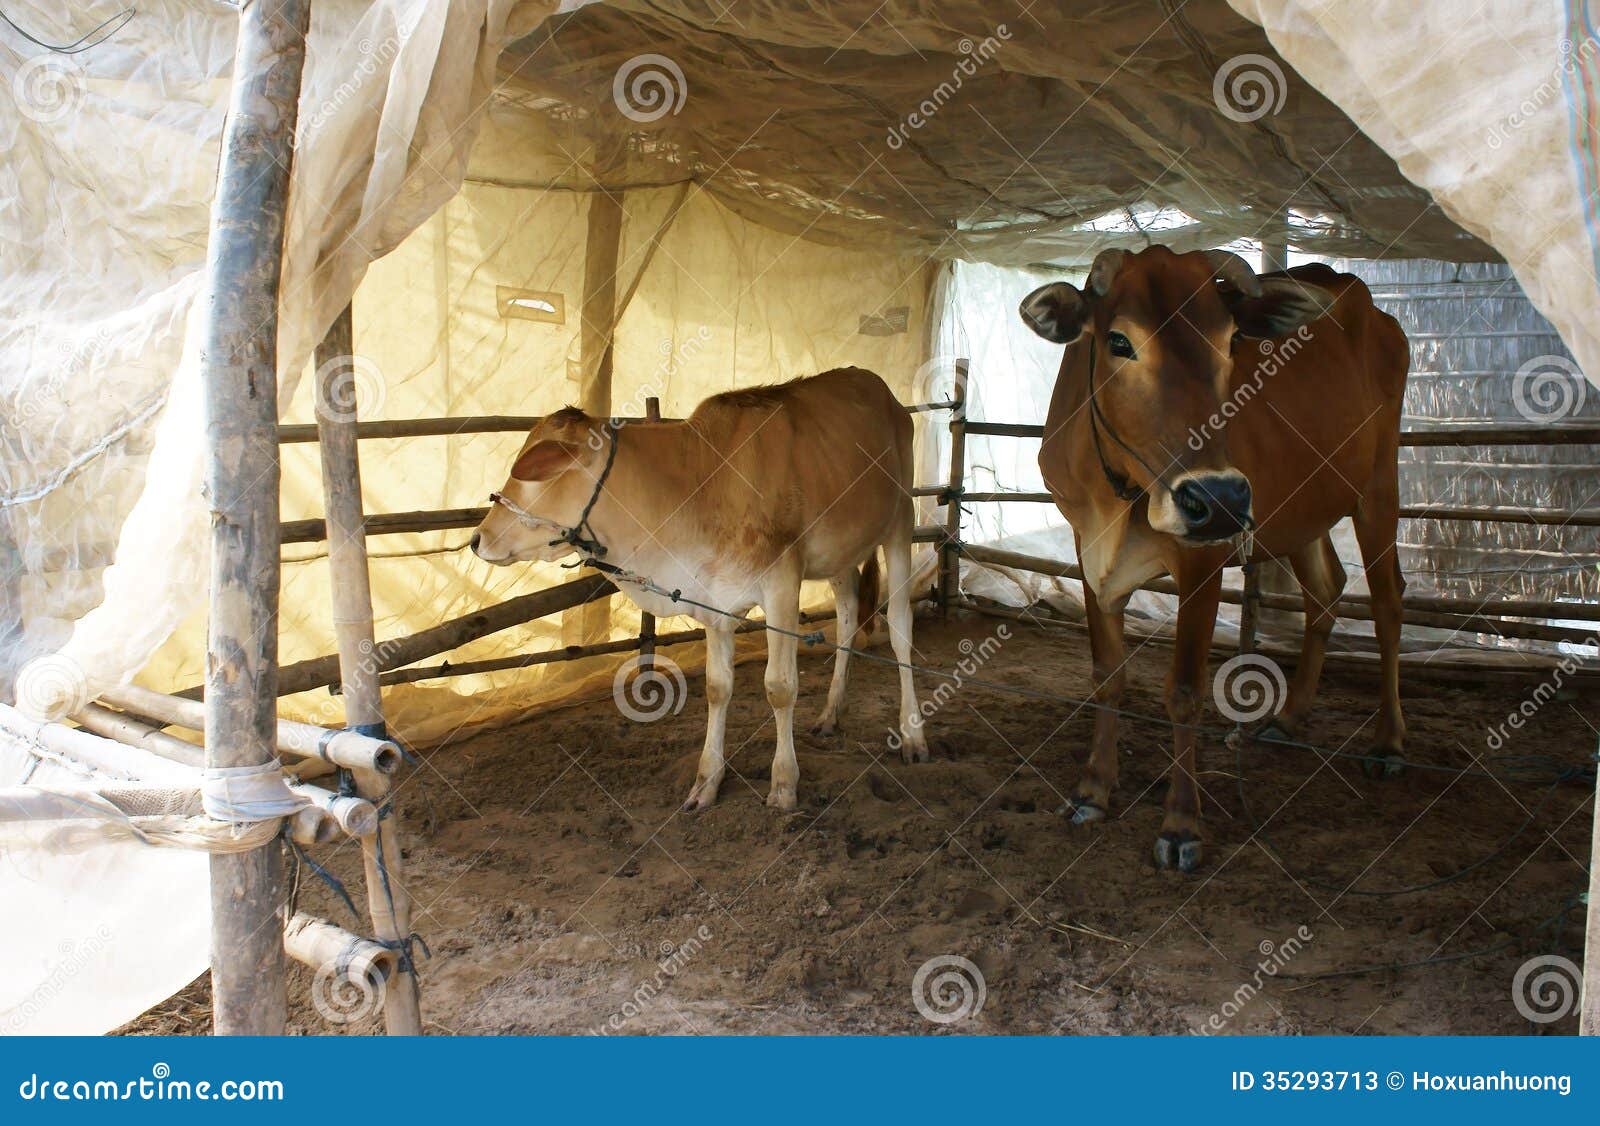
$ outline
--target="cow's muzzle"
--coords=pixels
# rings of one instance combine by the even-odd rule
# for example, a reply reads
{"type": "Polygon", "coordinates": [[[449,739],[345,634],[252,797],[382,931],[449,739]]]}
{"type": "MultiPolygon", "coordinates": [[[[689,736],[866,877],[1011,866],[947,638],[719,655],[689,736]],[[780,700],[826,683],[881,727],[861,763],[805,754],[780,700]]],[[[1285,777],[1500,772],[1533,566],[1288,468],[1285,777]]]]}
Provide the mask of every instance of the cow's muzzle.
{"type": "Polygon", "coordinates": [[[1207,543],[1229,540],[1254,527],[1251,487],[1247,478],[1235,471],[1186,477],[1173,487],[1173,500],[1184,526],[1183,539],[1207,543]]]}

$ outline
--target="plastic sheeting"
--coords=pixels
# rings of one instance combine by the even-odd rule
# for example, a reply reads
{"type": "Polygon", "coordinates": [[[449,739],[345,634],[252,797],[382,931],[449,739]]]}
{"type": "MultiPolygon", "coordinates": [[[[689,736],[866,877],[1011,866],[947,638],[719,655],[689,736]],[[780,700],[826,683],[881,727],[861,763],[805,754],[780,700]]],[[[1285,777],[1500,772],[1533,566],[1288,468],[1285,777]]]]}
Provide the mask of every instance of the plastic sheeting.
{"type": "MultiPolygon", "coordinates": [[[[706,5],[690,0],[561,5],[551,0],[321,0],[314,4],[285,256],[279,372],[285,418],[310,420],[304,375],[315,343],[354,294],[359,405],[368,418],[537,410],[601,393],[578,326],[591,212],[598,191],[621,196],[620,295],[610,402],[619,413],[653,392],[672,415],[710,392],[852,362],[876,368],[910,399],[952,354],[982,353],[976,395],[985,412],[1042,418],[1040,363],[992,327],[1014,323],[1010,275],[945,276],[953,292],[931,292],[931,258],[1011,265],[1084,260],[1103,246],[1159,239],[1185,249],[1287,231],[1299,248],[1324,254],[1508,261],[1584,366],[1600,371],[1591,197],[1595,147],[1588,115],[1572,111],[1596,85],[1587,6],[1492,1],[1467,21],[1449,0],[1054,0],[1011,15],[972,0],[706,5]],[[503,290],[561,294],[561,325],[503,315],[503,290]],[[928,349],[940,307],[957,310],[969,336],[928,349]]],[[[19,111],[0,116],[0,270],[0,694],[28,660],[38,659],[23,706],[55,711],[135,673],[164,690],[199,681],[205,536],[197,349],[205,239],[238,13],[200,0],[151,0],[106,42],[68,60],[0,32],[0,77],[19,111]]],[[[541,568],[490,573],[462,553],[463,532],[374,539],[373,584],[381,638],[409,632],[555,577],[541,568]]],[[[363,443],[369,512],[476,505],[500,479],[517,438],[503,435],[363,443]]],[[[556,700],[607,668],[596,663],[394,691],[391,702],[400,731],[429,739],[556,700]]],[[[64,865],[47,876],[60,901],[29,903],[82,940],[108,892],[172,885],[163,905],[198,930],[204,890],[121,856],[125,869],[64,865]]],[[[112,973],[82,977],[105,991],[90,1024],[194,968],[198,938],[141,922],[126,931],[137,989],[112,973]]],[[[326,566],[314,547],[286,551],[282,653],[285,662],[330,651],[326,566]]],[[[455,655],[465,660],[632,631],[632,614],[614,606],[495,636],[455,655]]],[[[7,12],[43,38],[64,42],[119,6],[11,4],[7,12]]],[[[314,448],[285,451],[284,517],[319,514],[314,448]]],[[[975,442],[973,485],[1031,486],[1026,454],[975,442]]],[[[978,515],[979,536],[1049,535],[1048,512],[978,515]]],[[[338,718],[326,696],[287,703],[312,719],[338,718]]],[[[1555,498],[1561,489],[1529,466],[1528,488],[1555,498]]],[[[0,785],[15,784],[25,765],[0,759],[0,785]]],[[[55,971],[35,957],[34,990],[55,971]]]]}

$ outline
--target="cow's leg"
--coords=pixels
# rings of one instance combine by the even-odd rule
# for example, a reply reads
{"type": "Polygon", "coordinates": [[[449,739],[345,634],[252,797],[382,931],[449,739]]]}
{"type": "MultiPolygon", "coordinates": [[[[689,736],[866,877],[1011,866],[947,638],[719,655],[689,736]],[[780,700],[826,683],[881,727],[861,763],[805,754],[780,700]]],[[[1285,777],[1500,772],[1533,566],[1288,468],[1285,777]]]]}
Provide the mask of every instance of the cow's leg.
{"type": "Polygon", "coordinates": [[[1224,558],[1210,552],[1186,559],[1176,570],[1180,594],[1174,653],[1166,693],[1167,714],[1173,723],[1173,758],[1162,826],[1155,847],[1155,858],[1159,867],[1193,871],[1201,861],[1201,815],[1196,768],[1196,733],[1192,727],[1202,713],[1208,677],[1207,665],[1221,589],[1224,558]]]}
{"type": "Polygon", "coordinates": [[[726,618],[720,618],[706,629],[706,688],[708,715],[704,745],[694,785],[682,808],[686,811],[705,810],[715,801],[725,770],[724,750],[727,708],[733,691],[735,622],[726,618]]]}
{"type": "Polygon", "coordinates": [[[1346,576],[1330,537],[1324,535],[1293,554],[1289,559],[1302,591],[1305,626],[1300,660],[1283,706],[1270,724],[1292,738],[1315,704],[1328,641],[1336,619],[1335,607],[1344,589],[1346,576]]]}
{"type": "MultiPolygon", "coordinates": [[[[1393,460],[1361,502],[1353,519],[1369,586],[1374,625],[1380,650],[1382,683],[1377,738],[1370,752],[1375,759],[1396,759],[1402,755],[1405,730],[1399,698],[1399,652],[1404,579],[1399,566],[1395,542],[1398,518],[1397,473],[1393,460]]],[[[1363,761],[1362,772],[1375,779],[1396,775],[1404,768],[1397,762],[1363,761]]]]}
{"type": "Polygon", "coordinates": [[[812,734],[831,737],[839,730],[843,717],[850,655],[849,648],[854,642],[858,621],[860,571],[852,566],[830,580],[837,614],[836,638],[839,647],[836,651],[833,673],[826,705],[823,714],[811,729],[812,734]]]}
{"type": "MultiPolygon", "coordinates": [[[[1083,589],[1092,660],[1093,702],[1111,708],[1119,707],[1122,702],[1126,678],[1125,667],[1126,662],[1123,603],[1113,609],[1103,606],[1086,583],[1083,589]]],[[[1117,781],[1119,768],[1118,749],[1120,717],[1116,712],[1097,709],[1094,715],[1090,755],[1066,811],[1075,825],[1103,819],[1117,781]]]]}
{"type": "Polygon", "coordinates": [[[894,530],[883,545],[888,587],[888,623],[892,648],[899,666],[900,696],[900,733],[902,759],[908,763],[929,761],[930,756],[912,672],[912,615],[910,593],[913,519],[908,502],[905,519],[896,521],[894,530]]]}
{"type": "Polygon", "coordinates": [[[786,811],[796,807],[799,772],[794,746],[793,717],[798,684],[797,661],[799,620],[800,568],[781,563],[775,567],[764,585],[763,606],[768,624],[777,628],[767,630],[768,659],[765,676],[766,695],[774,714],[777,740],[767,805],[786,811]]]}

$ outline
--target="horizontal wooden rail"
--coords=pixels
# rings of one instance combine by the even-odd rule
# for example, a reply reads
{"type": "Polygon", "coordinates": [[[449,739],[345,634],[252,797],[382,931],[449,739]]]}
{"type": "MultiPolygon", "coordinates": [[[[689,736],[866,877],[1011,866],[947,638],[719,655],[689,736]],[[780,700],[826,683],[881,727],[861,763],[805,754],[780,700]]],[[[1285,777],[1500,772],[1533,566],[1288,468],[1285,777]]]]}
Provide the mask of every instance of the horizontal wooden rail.
{"type": "MultiPolygon", "coordinates": [[[[498,415],[441,417],[410,419],[361,421],[357,423],[357,438],[362,439],[388,439],[515,432],[526,433],[545,416],[498,415]]],[[[281,424],[278,429],[279,444],[316,443],[319,439],[317,424],[305,424],[281,424]]],[[[954,409],[952,400],[906,405],[904,409],[912,414],[954,409]]],[[[621,423],[637,423],[649,421],[683,421],[671,418],[651,420],[641,416],[615,416],[610,420],[621,423]]]]}
{"type": "MultiPolygon", "coordinates": [[[[413,533],[473,527],[482,521],[488,511],[487,507],[478,507],[369,515],[363,520],[367,536],[391,534],[413,533]]],[[[290,544],[322,541],[327,538],[326,523],[322,518],[283,522],[280,542],[290,544]]]]}
{"type": "MultiPolygon", "coordinates": [[[[1600,606],[1507,600],[1499,602],[1478,604],[1468,600],[1425,596],[1405,599],[1403,617],[1405,624],[1522,639],[1583,643],[1594,640],[1594,631],[1529,622],[1511,621],[1483,614],[1485,610],[1514,617],[1559,617],[1575,620],[1600,620],[1600,606]]],[[[993,548],[964,546],[961,555],[974,562],[1082,581],[1084,575],[1077,564],[993,548]]],[[[1335,609],[1339,617],[1354,620],[1372,620],[1370,600],[1355,596],[1340,600],[1335,609]]],[[[1299,596],[1261,593],[1258,604],[1268,608],[1297,612],[1304,610],[1299,596]]],[[[1178,586],[1169,578],[1157,578],[1143,585],[1143,590],[1176,596],[1178,586]]],[[[1242,601],[1242,591],[1223,589],[1220,601],[1236,605],[1242,601]]]]}
{"type": "MultiPolygon", "coordinates": [[[[1600,426],[1578,426],[1556,425],[1513,427],[1483,424],[1478,425],[1402,431],[1399,444],[1410,447],[1444,446],[1505,445],[1600,445],[1600,426]]],[[[1043,425],[1019,423],[976,421],[966,422],[967,434],[1014,437],[1043,437],[1043,425]]]]}
{"type": "MultiPolygon", "coordinates": [[[[535,653],[465,662],[444,662],[437,665],[403,668],[381,674],[380,683],[385,686],[435,679],[511,670],[546,664],[639,650],[647,639],[636,637],[582,646],[575,645],[535,653]]],[[[656,648],[704,640],[706,636],[704,628],[657,635],[651,640],[656,648]]],[[[832,610],[815,613],[801,613],[800,620],[802,624],[832,620],[837,615],[832,610]]],[[[738,624],[735,633],[753,632],[764,628],[764,621],[752,620],[738,624]]]]}

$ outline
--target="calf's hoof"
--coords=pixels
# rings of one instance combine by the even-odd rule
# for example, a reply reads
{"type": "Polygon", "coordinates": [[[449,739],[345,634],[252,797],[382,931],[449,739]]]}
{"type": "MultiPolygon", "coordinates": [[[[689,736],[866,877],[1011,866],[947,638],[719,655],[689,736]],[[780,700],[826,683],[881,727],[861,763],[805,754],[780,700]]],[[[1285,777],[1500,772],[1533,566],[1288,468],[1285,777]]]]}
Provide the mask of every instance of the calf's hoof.
{"type": "Polygon", "coordinates": [[[1060,812],[1074,825],[1081,825],[1103,820],[1107,811],[1091,797],[1079,795],[1068,800],[1061,808],[1060,812]]]}
{"type": "Polygon", "coordinates": [[[797,805],[796,787],[774,785],[765,801],[768,806],[783,812],[790,812],[796,809],[797,805]]]}
{"type": "Polygon", "coordinates": [[[709,808],[716,800],[720,786],[721,776],[713,780],[697,780],[680,809],[684,812],[698,812],[709,808]]]}
{"type": "Polygon", "coordinates": [[[1189,873],[1195,871],[1201,863],[1203,850],[1201,838],[1189,830],[1167,830],[1162,832],[1155,843],[1154,858],[1158,868],[1189,873]]]}
{"type": "Polygon", "coordinates": [[[1383,749],[1373,749],[1360,761],[1360,768],[1363,775],[1370,780],[1379,781],[1399,777],[1405,772],[1405,763],[1400,759],[1399,752],[1383,749]]]}
{"type": "Polygon", "coordinates": [[[901,746],[901,758],[906,764],[923,763],[931,761],[931,755],[928,747],[925,742],[919,740],[915,743],[907,742],[901,746]]]}
{"type": "Polygon", "coordinates": [[[832,738],[840,732],[840,725],[837,721],[820,720],[809,728],[809,733],[814,736],[822,738],[832,738]]]}

